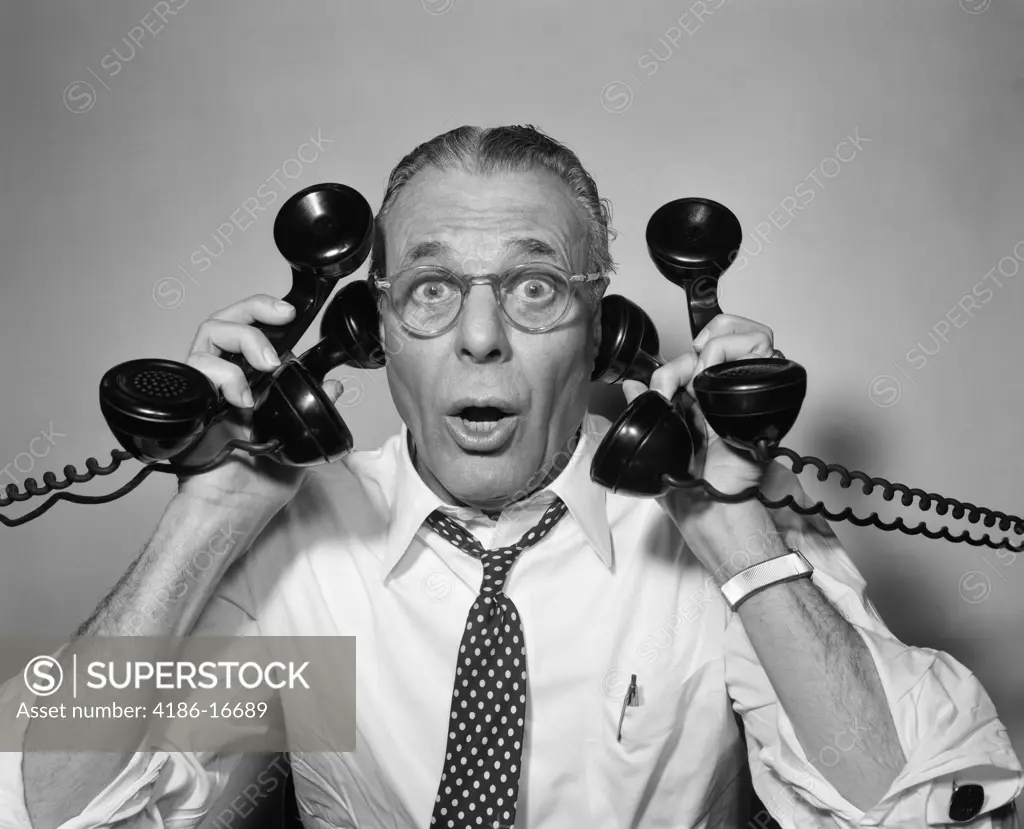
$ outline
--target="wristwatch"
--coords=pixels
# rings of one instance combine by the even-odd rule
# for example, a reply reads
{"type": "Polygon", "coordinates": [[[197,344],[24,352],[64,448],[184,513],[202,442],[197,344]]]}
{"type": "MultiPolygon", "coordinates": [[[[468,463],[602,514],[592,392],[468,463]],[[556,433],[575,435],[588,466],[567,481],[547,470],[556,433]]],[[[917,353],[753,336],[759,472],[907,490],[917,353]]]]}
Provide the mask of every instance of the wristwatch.
{"type": "Polygon", "coordinates": [[[787,547],[788,553],[748,567],[725,582],[720,588],[731,609],[735,611],[740,604],[754,594],[772,585],[790,581],[811,576],[814,568],[799,551],[787,547]]]}

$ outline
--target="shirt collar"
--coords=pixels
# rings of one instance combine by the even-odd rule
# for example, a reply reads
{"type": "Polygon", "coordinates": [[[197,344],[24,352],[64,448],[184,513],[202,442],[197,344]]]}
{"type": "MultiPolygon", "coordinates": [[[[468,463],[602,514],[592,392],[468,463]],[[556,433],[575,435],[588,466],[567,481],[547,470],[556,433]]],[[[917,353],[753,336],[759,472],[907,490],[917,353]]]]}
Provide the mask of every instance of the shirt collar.
{"type": "MultiPolygon", "coordinates": [[[[569,461],[554,480],[522,502],[527,503],[551,501],[555,495],[561,499],[602,562],[610,568],[613,562],[611,539],[606,510],[606,490],[591,480],[589,472],[594,453],[604,431],[599,418],[589,413],[585,416],[578,443],[569,461]]],[[[452,515],[457,508],[445,504],[426,484],[415,469],[409,449],[409,429],[403,422],[399,439],[397,463],[383,570],[384,578],[389,575],[406,551],[425,519],[437,508],[452,515]]]]}

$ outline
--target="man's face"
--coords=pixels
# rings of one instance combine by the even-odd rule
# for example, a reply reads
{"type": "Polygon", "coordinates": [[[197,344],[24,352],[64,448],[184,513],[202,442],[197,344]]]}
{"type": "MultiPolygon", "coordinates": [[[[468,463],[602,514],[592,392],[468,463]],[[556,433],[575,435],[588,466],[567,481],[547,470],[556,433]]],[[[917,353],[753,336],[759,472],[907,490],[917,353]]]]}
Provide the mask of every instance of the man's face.
{"type": "MultiPolygon", "coordinates": [[[[504,315],[489,285],[479,284],[468,292],[461,316],[450,331],[428,339],[403,332],[389,307],[385,308],[382,324],[389,361],[387,375],[394,401],[416,444],[418,470],[435,492],[482,509],[496,509],[538,486],[549,466],[573,436],[585,412],[600,326],[583,286],[574,285],[575,297],[567,314],[555,328],[539,334],[519,331],[504,315]]],[[[417,174],[404,188],[386,222],[386,259],[389,276],[411,265],[440,265],[467,275],[498,273],[515,264],[540,261],[555,264],[572,273],[581,273],[586,265],[587,241],[585,219],[566,185],[545,171],[480,177],[463,172],[426,169],[417,174]],[[530,253],[505,245],[518,239],[535,240],[550,247],[551,254],[530,253]],[[424,242],[443,243],[440,249],[414,260],[410,255],[424,242]]]]}

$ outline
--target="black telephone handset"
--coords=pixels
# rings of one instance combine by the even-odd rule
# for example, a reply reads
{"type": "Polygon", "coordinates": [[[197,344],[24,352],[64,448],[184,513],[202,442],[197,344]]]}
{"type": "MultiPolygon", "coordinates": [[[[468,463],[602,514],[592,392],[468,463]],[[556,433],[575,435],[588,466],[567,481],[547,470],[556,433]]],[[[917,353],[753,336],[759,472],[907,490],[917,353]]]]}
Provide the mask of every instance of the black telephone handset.
{"type": "MultiPolygon", "coordinates": [[[[689,472],[691,457],[700,436],[693,435],[683,410],[683,391],[670,401],[650,390],[638,396],[615,421],[595,453],[591,471],[592,479],[609,489],[644,496],[664,495],[670,488],[699,485],[689,472]]],[[[692,337],[696,337],[721,310],[717,301],[717,281],[737,256],[743,233],[737,217],[726,207],[707,198],[683,198],[665,204],[655,212],[647,224],[646,241],[650,257],[663,276],[685,290],[692,337]]],[[[794,424],[806,391],[806,370],[787,359],[755,359],[725,363],[709,368],[694,378],[694,391],[708,424],[729,444],[754,452],[769,444],[777,444],[794,424]]],[[[654,370],[663,364],[658,355],[658,339],[651,322],[636,306],[628,309],[622,297],[609,296],[604,301],[613,301],[614,318],[606,325],[603,317],[603,337],[618,330],[612,372],[649,384],[654,370]]]]}
{"type": "MultiPolygon", "coordinates": [[[[340,184],[319,184],[300,191],[286,201],[275,219],[274,238],[279,251],[292,267],[293,287],[283,299],[295,308],[295,318],[284,326],[255,323],[282,357],[291,351],[316,317],[339,280],[360,268],[371,250],[374,233],[373,213],[367,201],[354,189],[340,184]]],[[[240,353],[222,356],[241,368],[254,394],[253,443],[266,446],[270,458],[287,465],[304,466],[334,460],[353,448],[352,435],[321,387],[325,373],[348,360],[365,367],[373,367],[365,352],[379,352],[373,345],[376,328],[341,329],[343,342],[319,345],[299,359],[287,359],[272,374],[253,369],[240,353]],[[328,350],[335,363],[324,359],[328,350]]],[[[163,359],[139,359],[110,368],[99,383],[101,411],[116,438],[132,456],[144,461],[175,461],[187,453],[213,424],[230,411],[230,405],[205,375],[185,364],[163,359]]],[[[365,303],[354,302],[358,283],[348,286],[348,307],[358,318],[368,318],[365,303]]]]}

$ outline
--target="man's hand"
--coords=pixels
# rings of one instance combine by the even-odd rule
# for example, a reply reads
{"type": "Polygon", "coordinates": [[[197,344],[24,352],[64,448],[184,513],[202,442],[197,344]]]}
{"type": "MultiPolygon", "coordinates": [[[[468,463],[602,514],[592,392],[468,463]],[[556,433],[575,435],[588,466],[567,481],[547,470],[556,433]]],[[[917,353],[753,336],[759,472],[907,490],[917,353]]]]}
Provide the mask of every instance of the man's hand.
{"type": "MultiPolygon", "coordinates": [[[[258,294],[239,301],[213,314],[198,327],[186,363],[206,375],[232,406],[230,412],[209,430],[181,461],[187,465],[198,466],[214,457],[229,439],[250,440],[253,410],[252,394],[241,368],[225,359],[225,355],[242,354],[251,366],[262,372],[273,372],[280,364],[280,360],[266,335],[252,324],[257,322],[273,325],[285,325],[294,318],[294,307],[267,294],[258,294]]],[[[306,469],[283,466],[263,457],[253,457],[237,450],[221,465],[202,474],[179,478],[179,492],[212,503],[217,503],[236,494],[256,495],[279,507],[288,502],[298,489],[306,469]]],[[[332,403],[339,398],[343,390],[339,380],[328,380],[321,386],[332,403]]]]}
{"type": "MultiPolygon", "coordinates": [[[[694,352],[687,352],[656,370],[652,377],[650,388],[669,399],[681,388],[685,388],[691,401],[695,399],[692,379],[704,369],[724,362],[773,356],[773,330],[762,324],[740,316],[721,314],[712,319],[694,340],[694,352]]],[[[704,438],[704,446],[690,464],[691,475],[703,478],[722,492],[734,493],[760,483],[764,468],[748,454],[730,447],[711,429],[696,403],[691,402],[695,422],[704,438]]],[[[628,403],[646,389],[642,383],[627,380],[622,385],[628,403]]]]}
{"type": "MultiPolygon", "coordinates": [[[[711,429],[695,401],[693,378],[706,368],[729,361],[771,357],[774,349],[772,330],[763,324],[740,316],[721,314],[712,319],[694,341],[694,352],[687,352],[653,372],[650,388],[670,399],[683,387],[689,396],[690,416],[701,435],[694,435],[695,444],[704,444],[691,460],[690,474],[705,480],[722,492],[735,493],[760,484],[766,467],[757,462],[752,455],[729,446],[711,429]]],[[[695,552],[719,583],[730,573],[723,559],[734,551],[721,549],[711,539],[717,537],[717,526],[733,523],[731,519],[753,508],[762,509],[760,504],[747,502],[733,506],[712,501],[701,488],[672,490],[659,500],[695,552]]],[[[629,402],[646,390],[642,383],[627,380],[622,384],[625,395],[629,402]]]]}

